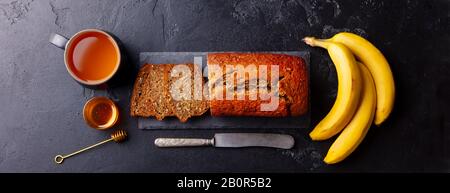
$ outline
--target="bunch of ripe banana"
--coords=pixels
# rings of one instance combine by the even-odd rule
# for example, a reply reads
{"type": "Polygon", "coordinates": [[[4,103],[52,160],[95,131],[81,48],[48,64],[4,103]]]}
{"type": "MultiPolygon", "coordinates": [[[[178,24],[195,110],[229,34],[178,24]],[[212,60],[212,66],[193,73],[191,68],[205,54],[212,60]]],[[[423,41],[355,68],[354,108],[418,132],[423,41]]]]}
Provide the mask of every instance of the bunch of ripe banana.
{"type": "Polygon", "coordinates": [[[343,160],[354,151],[363,139],[371,126],[373,121],[377,125],[383,123],[392,111],[394,101],[395,91],[393,76],[389,65],[382,53],[373,45],[368,41],[360,36],[352,33],[343,32],[337,34],[329,39],[316,39],[313,37],[307,37],[303,39],[306,44],[314,47],[318,46],[327,49],[330,56],[336,68],[338,83],[338,88],[336,100],[331,110],[326,116],[314,129],[309,136],[314,140],[323,140],[328,139],[341,132],[330,148],[324,160],[327,164],[331,164],[339,162],[343,160]]]}

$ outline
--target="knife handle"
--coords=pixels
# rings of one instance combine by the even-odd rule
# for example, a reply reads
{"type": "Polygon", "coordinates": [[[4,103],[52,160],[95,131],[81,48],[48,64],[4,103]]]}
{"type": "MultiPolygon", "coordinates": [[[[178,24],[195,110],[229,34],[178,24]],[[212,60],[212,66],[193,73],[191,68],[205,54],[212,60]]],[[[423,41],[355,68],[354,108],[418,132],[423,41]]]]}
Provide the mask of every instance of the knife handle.
{"type": "Polygon", "coordinates": [[[214,139],[206,139],[188,138],[156,138],[154,142],[156,146],[161,147],[184,147],[203,146],[213,146],[214,144],[214,139]]]}

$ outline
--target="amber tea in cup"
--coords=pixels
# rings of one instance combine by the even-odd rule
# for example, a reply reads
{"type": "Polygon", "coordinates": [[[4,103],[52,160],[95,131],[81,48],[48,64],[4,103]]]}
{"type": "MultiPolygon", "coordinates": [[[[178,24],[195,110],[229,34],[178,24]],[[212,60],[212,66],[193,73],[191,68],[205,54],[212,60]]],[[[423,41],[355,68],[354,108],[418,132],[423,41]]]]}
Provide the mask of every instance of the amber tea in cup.
{"type": "Polygon", "coordinates": [[[90,31],[74,38],[72,44],[67,48],[68,53],[67,62],[71,72],[80,79],[87,82],[93,82],[100,81],[112,75],[118,66],[119,56],[118,49],[114,45],[111,38],[104,34],[98,32],[90,31]]]}
{"type": "Polygon", "coordinates": [[[118,109],[114,102],[110,99],[106,97],[94,97],[87,101],[84,107],[83,111],[83,115],[84,119],[89,126],[96,129],[103,130],[110,128],[117,122],[119,115],[118,109]]]}
{"type": "Polygon", "coordinates": [[[51,34],[50,39],[51,43],[65,50],[64,57],[66,68],[69,73],[76,81],[85,86],[95,88],[96,86],[105,85],[117,72],[122,61],[122,57],[118,43],[113,36],[104,31],[95,29],[86,29],[77,33],[69,39],[57,34],[51,34]]]}

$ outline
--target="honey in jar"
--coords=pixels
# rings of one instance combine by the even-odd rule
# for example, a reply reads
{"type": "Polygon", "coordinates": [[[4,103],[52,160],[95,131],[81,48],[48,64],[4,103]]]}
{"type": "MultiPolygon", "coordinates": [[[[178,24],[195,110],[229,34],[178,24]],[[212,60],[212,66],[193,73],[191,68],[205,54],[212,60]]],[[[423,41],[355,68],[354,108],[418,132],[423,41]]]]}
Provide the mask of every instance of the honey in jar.
{"type": "Polygon", "coordinates": [[[89,126],[96,129],[103,130],[110,128],[117,122],[119,115],[118,109],[114,102],[110,99],[106,97],[94,97],[87,101],[84,107],[83,111],[83,115],[84,119],[89,126]]]}

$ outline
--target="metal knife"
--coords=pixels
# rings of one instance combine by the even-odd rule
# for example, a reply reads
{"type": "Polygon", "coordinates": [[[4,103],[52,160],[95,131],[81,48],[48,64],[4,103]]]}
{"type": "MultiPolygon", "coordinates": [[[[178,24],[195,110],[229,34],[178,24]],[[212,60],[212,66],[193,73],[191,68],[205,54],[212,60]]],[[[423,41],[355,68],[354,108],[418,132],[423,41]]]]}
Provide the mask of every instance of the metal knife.
{"type": "Polygon", "coordinates": [[[255,133],[219,133],[214,135],[214,138],[210,139],[188,138],[157,138],[154,142],[156,146],[161,147],[184,147],[203,146],[226,147],[231,147],[235,148],[242,147],[268,147],[286,149],[291,149],[294,145],[294,140],[292,136],[283,134],[277,134],[255,133]]]}

